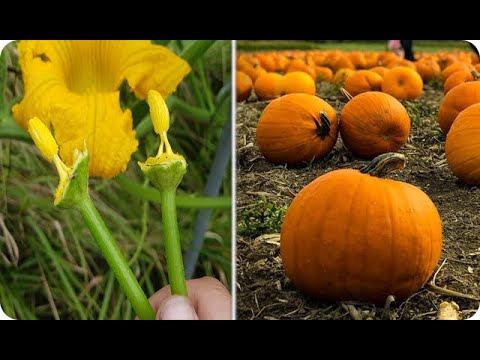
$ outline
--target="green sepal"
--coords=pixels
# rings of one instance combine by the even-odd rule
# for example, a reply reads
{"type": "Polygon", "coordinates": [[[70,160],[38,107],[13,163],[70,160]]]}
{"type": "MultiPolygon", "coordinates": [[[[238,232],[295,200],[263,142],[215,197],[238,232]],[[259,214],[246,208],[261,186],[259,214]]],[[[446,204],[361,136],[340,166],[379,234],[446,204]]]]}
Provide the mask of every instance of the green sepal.
{"type": "Polygon", "coordinates": [[[55,197],[54,205],[63,208],[77,208],[88,196],[89,161],[89,155],[86,150],[83,152],[77,152],[74,156],[75,160],[73,165],[71,174],[65,183],[63,192],[55,197]]]}
{"type": "Polygon", "coordinates": [[[169,160],[171,161],[154,164],[149,164],[138,162],[138,164],[143,172],[158,190],[163,191],[175,191],[186,173],[187,168],[187,164],[185,160],[169,160]]]}

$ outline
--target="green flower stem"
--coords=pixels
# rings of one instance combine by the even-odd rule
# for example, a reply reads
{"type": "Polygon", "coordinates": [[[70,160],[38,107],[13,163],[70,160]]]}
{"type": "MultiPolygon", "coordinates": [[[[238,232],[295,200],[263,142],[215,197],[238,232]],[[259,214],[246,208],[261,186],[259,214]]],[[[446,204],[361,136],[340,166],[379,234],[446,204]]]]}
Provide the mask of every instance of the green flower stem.
{"type": "Polygon", "coordinates": [[[155,319],[155,315],[151,305],[114,240],[89,196],[86,196],[78,205],[81,214],[89,229],[101,250],[103,255],[116,277],[139,318],[143,320],[151,320],[155,319]]]}
{"type": "Polygon", "coordinates": [[[183,265],[182,253],[179,233],[177,220],[175,198],[175,190],[161,191],[162,216],[162,220],[164,236],[165,252],[166,256],[169,282],[171,287],[171,293],[174,295],[180,295],[187,296],[187,291],[183,265]]]}
{"type": "MultiPolygon", "coordinates": [[[[175,110],[196,120],[202,122],[207,122],[212,118],[212,113],[204,108],[193,106],[187,103],[174,95],[170,95],[168,99],[168,105],[172,105],[168,108],[172,111],[175,110]]],[[[213,109],[213,103],[212,106],[213,109]]]]}
{"type": "MultiPolygon", "coordinates": [[[[176,204],[177,208],[204,209],[210,209],[231,208],[232,204],[232,200],[231,197],[215,197],[197,196],[193,197],[189,195],[176,195],[176,204]]],[[[122,189],[133,195],[134,195],[140,199],[155,202],[162,202],[161,192],[154,188],[150,187],[144,187],[123,175],[118,175],[115,179],[122,189]]]]}

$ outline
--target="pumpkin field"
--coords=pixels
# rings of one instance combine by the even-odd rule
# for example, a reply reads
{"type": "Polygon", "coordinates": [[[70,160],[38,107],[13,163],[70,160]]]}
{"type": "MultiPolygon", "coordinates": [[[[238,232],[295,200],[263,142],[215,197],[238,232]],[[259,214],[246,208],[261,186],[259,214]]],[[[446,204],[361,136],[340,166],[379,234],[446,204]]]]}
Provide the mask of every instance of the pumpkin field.
{"type": "Polygon", "coordinates": [[[447,46],[414,46],[415,61],[409,61],[391,51],[370,48],[368,43],[359,42],[356,48],[321,44],[297,49],[283,40],[281,48],[275,49],[275,40],[262,48],[239,41],[237,56],[236,158],[237,204],[237,248],[236,253],[237,319],[265,320],[406,320],[469,319],[480,307],[480,103],[479,58],[465,43],[449,41],[447,46]]]}

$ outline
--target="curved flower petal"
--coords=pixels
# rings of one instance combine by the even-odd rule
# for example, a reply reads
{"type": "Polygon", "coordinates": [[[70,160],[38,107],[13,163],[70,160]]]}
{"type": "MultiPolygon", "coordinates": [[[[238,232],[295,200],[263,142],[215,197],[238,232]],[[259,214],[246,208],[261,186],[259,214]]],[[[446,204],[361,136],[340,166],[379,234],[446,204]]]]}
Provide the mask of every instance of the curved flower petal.
{"type": "Polygon", "coordinates": [[[28,128],[28,120],[37,115],[48,127],[53,124],[61,156],[67,164],[71,165],[74,149],[81,150],[86,142],[90,155],[90,176],[112,177],[125,169],[132,153],[138,146],[132,126],[131,111],[123,112],[120,107],[118,89],[122,82],[126,79],[136,96],[143,99],[151,89],[157,90],[165,97],[175,90],[178,85],[191,69],[187,62],[177,56],[166,47],[154,45],[150,41],[110,40],[28,40],[19,42],[19,60],[22,70],[25,88],[25,98],[12,109],[16,120],[23,128],[28,128]]]}
{"type": "Polygon", "coordinates": [[[75,149],[83,149],[85,141],[90,155],[90,175],[110,178],[125,170],[132,153],[136,151],[138,144],[132,125],[132,115],[130,110],[123,111],[120,106],[119,97],[119,92],[112,92],[80,96],[72,94],[69,99],[70,104],[63,109],[59,109],[52,119],[52,123],[57,141],[60,147],[60,155],[66,164],[71,166],[73,162],[73,156],[75,149]]]}

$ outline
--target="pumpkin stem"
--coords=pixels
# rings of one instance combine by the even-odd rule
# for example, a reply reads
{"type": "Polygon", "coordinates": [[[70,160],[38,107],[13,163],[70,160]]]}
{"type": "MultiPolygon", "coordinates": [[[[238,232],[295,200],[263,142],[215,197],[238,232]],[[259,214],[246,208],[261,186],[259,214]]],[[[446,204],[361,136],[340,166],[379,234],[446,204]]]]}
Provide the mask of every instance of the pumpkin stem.
{"type": "Polygon", "coordinates": [[[346,90],[346,89],[342,87],[341,89],[340,87],[340,91],[342,95],[344,95],[348,102],[349,101],[354,97],[346,90]]]}
{"type": "Polygon", "coordinates": [[[390,153],[381,154],[375,158],[367,165],[361,168],[360,171],[362,173],[367,174],[378,177],[383,177],[392,172],[404,168],[406,163],[406,159],[404,155],[399,153],[390,152],[390,153]]]}
{"type": "Polygon", "coordinates": [[[317,135],[321,137],[323,141],[326,136],[330,134],[330,123],[329,119],[327,115],[324,111],[320,111],[320,118],[321,124],[315,117],[314,120],[316,127],[316,131],[317,135]]]}
{"type": "Polygon", "coordinates": [[[475,70],[474,70],[472,71],[471,72],[471,73],[475,82],[477,80],[480,79],[480,72],[479,72],[475,70]]]}

